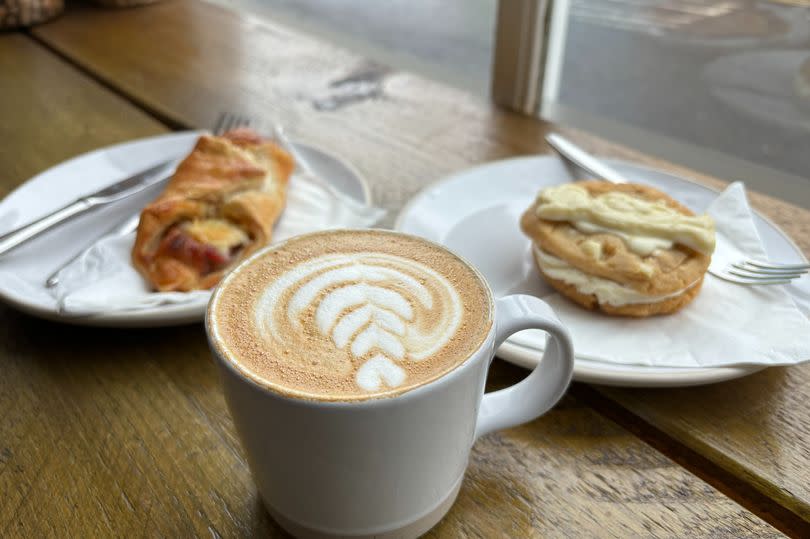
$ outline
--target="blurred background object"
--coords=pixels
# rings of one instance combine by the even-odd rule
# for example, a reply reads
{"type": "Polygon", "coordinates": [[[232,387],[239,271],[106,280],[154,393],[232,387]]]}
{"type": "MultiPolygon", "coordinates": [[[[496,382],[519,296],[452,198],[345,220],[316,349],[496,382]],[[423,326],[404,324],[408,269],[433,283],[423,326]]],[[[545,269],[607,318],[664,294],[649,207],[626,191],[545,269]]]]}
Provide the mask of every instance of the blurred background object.
{"type": "Polygon", "coordinates": [[[100,6],[107,7],[129,7],[148,4],[154,3],[160,0],[91,0],[96,4],[100,6]]]}
{"type": "Polygon", "coordinates": [[[546,72],[546,79],[540,113],[563,123],[586,128],[646,151],[709,173],[746,181],[758,189],[807,206],[810,202],[810,154],[804,150],[810,143],[810,95],[806,91],[807,62],[810,58],[810,12],[807,1],[696,0],[558,0],[553,7],[565,12],[559,29],[564,35],[557,48],[549,51],[548,63],[555,73],[546,72]]]}
{"type": "Polygon", "coordinates": [[[378,62],[415,71],[457,87],[485,96],[489,91],[494,26],[498,0],[387,0],[383,2],[371,2],[367,0],[209,0],[214,3],[249,12],[272,19],[322,37],[351,49],[362,51],[365,56],[378,62]]]}
{"type": "Polygon", "coordinates": [[[517,110],[587,130],[654,155],[715,175],[749,182],[752,188],[810,207],[810,116],[810,0],[500,0],[388,0],[384,7],[361,0],[209,0],[273,18],[351,48],[377,61],[417,72],[467,90],[517,110]]]}
{"type": "Polygon", "coordinates": [[[58,15],[62,12],[64,7],[63,0],[0,0],[0,29],[10,29],[29,26],[48,20],[58,15]]]}
{"type": "MultiPolygon", "coordinates": [[[[64,0],[0,0],[0,30],[6,30],[27,27],[50,20],[63,12],[64,8],[64,0]]],[[[128,7],[153,3],[160,0],[92,0],[95,4],[105,7],[128,7]]]]}

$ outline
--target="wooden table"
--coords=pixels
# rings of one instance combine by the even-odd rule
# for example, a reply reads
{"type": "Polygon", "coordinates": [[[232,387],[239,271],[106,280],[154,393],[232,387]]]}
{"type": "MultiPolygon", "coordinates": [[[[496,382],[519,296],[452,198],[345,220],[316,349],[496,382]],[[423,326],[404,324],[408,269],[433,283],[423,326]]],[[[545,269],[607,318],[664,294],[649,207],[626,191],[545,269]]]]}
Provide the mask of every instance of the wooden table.
{"type": "MultiPolygon", "coordinates": [[[[116,142],[182,128],[210,125],[221,110],[283,120],[296,136],[328,148],[353,162],[371,181],[375,202],[393,210],[430,181],[474,164],[515,155],[548,152],[542,138],[552,125],[499,110],[477,98],[416,76],[369,63],[358,56],[273,23],[250,18],[194,0],[173,0],[143,8],[113,11],[77,6],[58,20],[27,32],[0,34],[0,194],[5,194],[34,174],[73,155],[116,142]],[[381,84],[382,96],[349,102],[331,110],[320,106],[350,75],[381,84]]],[[[0,306],[0,537],[172,536],[226,537],[282,534],[261,507],[223,399],[200,325],[152,330],[85,329],[45,322],[0,306]]],[[[625,390],[574,384],[568,395],[551,413],[529,424],[485,437],[476,444],[459,500],[431,537],[705,536],[710,537],[810,536],[810,365],[770,369],[740,380],[692,389],[625,390]]],[[[810,212],[754,193],[751,202],[791,234],[810,256],[810,212]]],[[[578,132],[563,130],[592,151],[652,164],[720,187],[724,183],[578,132]]],[[[526,375],[522,369],[496,361],[490,376],[490,388],[508,385],[526,375]]]]}

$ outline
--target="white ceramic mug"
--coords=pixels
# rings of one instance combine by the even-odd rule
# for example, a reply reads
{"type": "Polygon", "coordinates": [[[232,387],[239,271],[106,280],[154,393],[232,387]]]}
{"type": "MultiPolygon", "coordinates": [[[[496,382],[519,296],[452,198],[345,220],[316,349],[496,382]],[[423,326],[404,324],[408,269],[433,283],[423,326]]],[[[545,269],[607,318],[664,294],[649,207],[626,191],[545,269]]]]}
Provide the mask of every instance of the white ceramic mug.
{"type": "MultiPolygon", "coordinates": [[[[570,336],[547,304],[535,297],[518,295],[491,301],[495,321],[482,345],[466,361],[438,379],[394,397],[352,402],[310,401],[279,395],[244,376],[212,346],[212,350],[221,370],[226,399],[254,477],[267,510],[285,530],[299,537],[417,537],[435,525],[447,513],[458,493],[473,442],[484,434],[533,420],[550,409],[564,393],[572,376],[574,356],[570,336]],[[487,371],[498,346],[513,333],[528,328],[542,329],[550,334],[542,361],[526,379],[506,389],[484,394],[487,371]]],[[[208,316],[205,325],[211,339],[208,316]]]]}

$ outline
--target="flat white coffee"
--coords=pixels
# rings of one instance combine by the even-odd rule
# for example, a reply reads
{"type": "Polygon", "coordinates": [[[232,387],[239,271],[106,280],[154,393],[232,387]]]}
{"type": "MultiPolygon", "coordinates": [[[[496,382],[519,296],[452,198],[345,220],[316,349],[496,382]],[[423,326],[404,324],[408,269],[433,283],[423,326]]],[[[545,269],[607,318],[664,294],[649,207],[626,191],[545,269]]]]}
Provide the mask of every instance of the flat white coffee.
{"type": "Polygon", "coordinates": [[[373,231],[331,231],[297,237],[257,255],[226,277],[209,306],[209,324],[215,347],[239,370],[261,384],[285,395],[320,400],[358,400],[396,395],[440,377],[469,357],[484,341],[492,324],[490,293],[479,274],[447,250],[420,239],[391,232],[373,231]]]}

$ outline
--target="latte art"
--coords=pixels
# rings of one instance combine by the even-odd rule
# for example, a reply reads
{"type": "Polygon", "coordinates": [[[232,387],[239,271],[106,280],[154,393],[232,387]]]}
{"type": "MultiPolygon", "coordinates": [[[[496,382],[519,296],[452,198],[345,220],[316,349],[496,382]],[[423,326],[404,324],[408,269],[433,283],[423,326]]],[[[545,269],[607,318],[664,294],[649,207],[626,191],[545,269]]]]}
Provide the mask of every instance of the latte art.
{"type": "Polygon", "coordinates": [[[396,362],[423,360],[444,346],[455,333],[461,323],[462,309],[460,298],[446,278],[423,264],[399,256],[375,253],[356,253],[348,255],[328,255],[303,263],[284,274],[263,293],[256,306],[255,323],[266,338],[282,342],[291,337],[290,332],[309,333],[313,324],[324,339],[330,339],[337,350],[347,351],[355,362],[361,362],[354,378],[358,387],[366,391],[379,391],[383,386],[398,387],[406,381],[408,375],[396,362]]]}
{"type": "Polygon", "coordinates": [[[354,400],[398,394],[431,381],[464,361],[483,342],[491,327],[491,301],[487,287],[477,273],[452,254],[425,241],[395,233],[379,231],[334,231],[301,236],[257,255],[226,277],[210,303],[208,321],[214,344],[240,371],[274,390],[295,397],[329,400],[354,400]]]}

